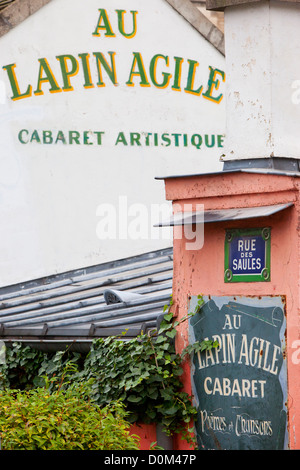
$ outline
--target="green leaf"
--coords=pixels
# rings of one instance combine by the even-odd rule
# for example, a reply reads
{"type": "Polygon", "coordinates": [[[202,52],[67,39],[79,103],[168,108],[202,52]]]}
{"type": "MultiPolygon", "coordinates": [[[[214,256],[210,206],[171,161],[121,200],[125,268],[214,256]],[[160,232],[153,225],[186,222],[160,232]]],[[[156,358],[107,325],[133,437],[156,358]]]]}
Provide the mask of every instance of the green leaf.
{"type": "Polygon", "coordinates": [[[169,313],[169,314],[164,315],[164,319],[168,322],[173,318],[173,313],[169,313]]]}
{"type": "Polygon", "coordinates": [[[174,405],[164,410],[164,413],[168,415],[172,415],[176,414],[176,413],[178,410],[178,406],[174,405]]]}
{"type": "Polygon", "coordinates": [[[160,328],[158,332],[159,335],[163,333],[168,330],[172,329],[172,325],[171,324],[162,322],[160,326],[160,328]]]}
{"type": "Polygon", "coordinates": [[[168,337],[173,338],[176,336],[177,332],[175,329],[170,330],[172,331],[167,331],[166,334],[168,337]]]}
{"type": "Polygon", "coordinates": [[[141,396],[129,395],[127,398],[127,400],[134,403],[138,403],[138,402],[142,401],[142,397],[141,396]]]}
{"type": "Polygon", "coordinates": [[[159,344],[166,341],[166,338],[164,336],[160,335],[155,339],[155,343],[158,344],[159,344]]]}

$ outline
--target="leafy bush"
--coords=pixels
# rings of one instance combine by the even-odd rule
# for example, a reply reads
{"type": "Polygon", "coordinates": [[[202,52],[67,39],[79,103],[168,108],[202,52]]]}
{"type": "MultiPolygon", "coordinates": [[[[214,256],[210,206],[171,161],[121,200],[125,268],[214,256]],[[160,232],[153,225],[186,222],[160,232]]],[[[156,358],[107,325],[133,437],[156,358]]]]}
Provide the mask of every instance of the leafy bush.
{"type": "MultiPolygon", "coordinates": [[[[191,424],[196,412],[187,393],[182,391],[183,385],[180,378],[182,374],[182,357],[176,353],[173,341],[176,332],[171,323],[172,314],[166,314],[161,326],[160,334],[154,337],[142,334],[136,338],[126,341],[126,334],[122,337],[112,337],[96,339],[93,343],[89,352],[85,357],[81,354],[68,351],[59,351],[54,354],[44,353],[18,343],[14,343],[12,348],[7,349],[6,363],[2,368],[2,388],[11,388],[23,390],[28,390],[45,386],[45,376],[49,379],[49,393],[58,390],[66,390],[73,384],[80,384],[91,383],[89,398],[102,407],[119,400],[123,402],[129,414],[127,419],[131,422],[161,423],[168,434],[181,433],[191,424]]],[[[191,437],[189,431],[184,438],[191,437]]]]}
{"type": "Polygon", "coordinates": [[[127,415],[121,403],[115,403],[102,409],[95,404],[85,399],[80,389],[72,387],[67,390],[59,390],[50,394],[48,388],[39,388],[29,391],[8,390],[0,392],[0,428],[1,446],[3,450],[113,450],[139,450],[139,437],[129,434],[129,424],[126,420],[127,415]]]}

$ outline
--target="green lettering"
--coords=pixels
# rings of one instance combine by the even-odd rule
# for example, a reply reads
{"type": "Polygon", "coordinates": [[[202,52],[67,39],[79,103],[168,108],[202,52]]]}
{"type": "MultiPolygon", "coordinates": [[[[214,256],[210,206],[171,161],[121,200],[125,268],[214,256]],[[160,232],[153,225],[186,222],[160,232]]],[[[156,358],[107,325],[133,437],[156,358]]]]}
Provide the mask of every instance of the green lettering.
{"type": "Polygon", "coordinates": [[[182,134],[174,133],[170,135],[174,136],[175,146],[178,147],[179,145],[179,138],[181,135],[182,134]]]}
{"type": "Polygon", "coordinates": [[[197,89],[195,91],[194,87],[194,83],[196,70],[199,64],[197,61],[192,60],[188,60],[189,66],[188,74],[187,85],[185,89],[184,88],[185,92],[193,94],[200,95],[203,88],[203,86],[201,86],[197,89]]]}
{"type": "Polygon", "coordinates": [[[56,57],[60,64],[64,87],[62,89],[65,91],[71,91],[74,89],[73,88],[70,83],[70,77],[74,76],[78,73],[79,67],[79,65],[76,59],[73,55],[61,55],[56,57]],[[69,62],[71,66],[71,68],[69,68],[67,62],[69,62]]]}
{"type": "Polygon", "coordinates": [[[27,134],[27,137],[29,133],[28,130],[24,129],[22,129],[18,134],[18,140],[23,144],[27,144],[28,142],[28,140],[26,141],[23,140],[23,133],[27,134]]]}
{"type": "Polygon", "coordinates": [[[31,136],[30,142],[33,142],[34,141],[38,143],[42,143],[41,142],[37,129],[36,131],[35,129],[31,136]]]}
{"type": "Polygon", "coordinates": [[[205,143],[206,147],[210,147],[208,148],[214,147],[215,143],[215,135],[211,135],[211,141],[209,144],[209,136],[207,135],[205,135],[205,143]]]}
{"type": "Polygon", "coordinates": [[[181,74],[182,68],[183,58],[179,57],[174,57],[175,63],[174,80],[173,84],[172,89],[176,91],[181,91],[181,74]]]}
{"type": "Polygon", "coordinates": [[[98,145],[102,145],[102,135],[104,135],[104,132],[102,131],[94,131],[94,132],[97,136],[97,143],[98,145]]]}
{"type": "Polygon", "coordinates": [[[31,96],[32,94],[32,86],[28,84],[27,90],[23,93],[21,93],[14,69],[16,66],[16,64],[11,64],[1,67],[7,72],[11,87],[13,94],[11,98],[12,100],[16,100],[26,98],[31,96]]]}
{"type": "Polygon", "coordinates": [[[53,142],[53,140],[52,133],[53,132],[45,130],[47,131],[43,131],[43,143],[46,144],[52,144],[53,142]]]}
{"type": "Polygon", "coordinates": [[[66,144],[66,140],[63,132],[62,131],[58,131],[56,139],[55,144],[59,141],[60,141],[64,144],[66,144]]]}
{"type": "Polygon", "coordinates": [[[40,95],[44,93],[41,89],[42,82],[43,83],[47,82],[51,85],[49,90],[51,93],[60,92],[62,91],[57,82],[46,59],[44,58],[40,58],[42,59],[38,59],[40,66],[38,78],[37,88],[34,92],[35,95],[40,95]],[[45,74],[45,76],[43,76],[43,71],[45,74]]]}
{"type": "Polygon", "coordinates": [[[124,26],[124,13],[126,13],[126,10],[116,10],[118,17],[118,27],[120,32],[123,36],[127,38],[131,38],[135,36],[137,28],[136,27],[136,16],[138,12],[136,11],[130,11],[131,15],[132,13],[133,25],[132,32],[130,33],[125,33],[124,26]]]}
{"type": "Polygon", "coordinates": [[[115,145],[119,145],[117,144],[122,143],[127,146],[128,145],[125,137],[123,132],[119,132],[115,145]]]}
{"type": "Polygon", "coordinates": [[[140,140],[140,136],[141,137],[139,133],[130,133],[130,143],[132,146],[136,144],[136,145],[141,146],[140,140]]]}
{"type": "Polygon", "coordinates": [[[202,144],[202,136],[198,134],[193,134],[191,138],[191,144],[197,148],[198,149],[200,149],[202,144]]]}
{"type": "Polygon", "coordinates": [[[77,54],[81,58],[84,76],[85,82],[83,86],[85,87],[83,88],[93,88],[94,86],[91,76],[89,60],[90,54],[88,53],[77,54]]]}
{"type": "Polygon", "coordinates": [[[69,131],[69,144],[73,145],[73,140],[76,144],[80,144],[80,139],[79,141],[80,135],[81,134],[77,131],[69,131]]]}
{"type": "Polygon", "coordinates": [[[101,66],[103,66],[110,79],[114,85],[117,85],[116,71],[115,62],[115,52],[107,52],[110,56],[111,62],[110,66],[105,58],[103,54],[96,51],[93,55],[95,56],[97,61],[98,77],[98,81],[97,86],[100,87],[105,86],[102,75],[102,70],[101,66]]]}
{"type": "Polygon", "coordinates": [[[89,133],[91,132],[87,131],[84,131],[83,134],[83,141],[84,145],[92,145],[92,142],[89,142],[89,136],[90,138],[89,133]]]}
{"type": "Polygon", "coordinates": [[[149,146],[150,144],[150,136],[153,134],[151,133],[147,133],[145,137],[145,142],[146,146],[149,146]]]}
{"type": "Polygon", "coordinates": [[[134,76],[139,76],[140,78],[140,86],[150,86],[145,70],[142,57],[140,53],[138,52],[133,52],[133,60],[131,69],[129,77],[129,79],[126,83],[127,86],[134,86],[134,84],[132,80],[134,76]],[[136,69],[137,66],[137,71],[136,69]]]}
{"type": "Polygon", "coordinates": [[[169,138],[169,134],[165,133],[161,136],[163,142],[165,142],[165,146],[167,147],[171,145],[171,139],[169,138]]]}
{"type": "Polygon", "coordinates": [[[215,77],[219,74],[222,78],[223,83],[225,80],[225,72],[222,71],[218,69],[215,69],[209,65],[210,73],[208,81],[208,88],[207,90],[202,96],[207,99],[217,103],[220,103],[223,97],[222,93],[215,97],[211,94],[215,91],[213,90],[218,90],[220,83],[220,81],[215,77]]]}
{"type": "Polygon", "coordinates": [[[99,9],[100,14],[99,17],[95,30],[92,34],[99,37],[100,35],[99,29],[100,30],[104,30],[105,32],[104,36],[111,37],[115,37],[115,34],[113,33],[107,13],[105,9],[99,9]]]}
{"type": "Polygon", "coordinates": [[[154,85],[159,88],[165,88],[167,87],[172,76],[170,73],[162,72],[163,79],[164,80],[160,83],[157,82],[156,74],[157,62],[158,59],[163,59],[167,67],[168,65],[169,67],[169,58],[170,57],[159,54],[157,54],[151,59],[150,64],[150,70],[149,68],[150,77],[154,85]]]}
{"type": "Polygon", "coordinates": [[[218,147],[223,147],[224,136],[222,135],[218,135],[217,138],[218,147]]]}

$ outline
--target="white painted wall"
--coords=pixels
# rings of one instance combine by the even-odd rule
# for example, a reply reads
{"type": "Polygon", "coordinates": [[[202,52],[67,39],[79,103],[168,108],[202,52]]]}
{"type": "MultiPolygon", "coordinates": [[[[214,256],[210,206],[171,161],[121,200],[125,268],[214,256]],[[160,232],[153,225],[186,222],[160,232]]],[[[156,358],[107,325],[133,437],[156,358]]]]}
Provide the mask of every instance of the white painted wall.
{"type": "MultiPolygon", "coordinates": [[[[157,240],[150,237],[150,226],[157,221],[150,218],[151,204],[165,204],[164,183],[154,178],[161,175],[215,171],[221,169],[220,157],[224,150],[220,147],[207,148],[204,144],[198,149],[191,145],[149,146],[115,145],[118,132],[123,131],[128,139],[129,132],[172,133],[210,135],[224,135],[225,121],[225,99],[219,104],[183,91],[188,74],[187,59],[199,61],[194,86],[203,83],[203,93],[206,89],[210,66],[224,70],[224,57],[164,0],[110,0],[82,2],[78,0],[52,0],[49,4],[1,38],[0,97],[0,219],[0,285],[6,285],[77,268],[96,264],[170,246],[172,237],[163,240],[159,229],[155,232],[157,240]],[[114,86],[103,71],[103,76],[106,86],[84,89],[82,68],[71,80],[74,91],[50,93],[48,84],[42,84],[43,94],[13,101],[11,87],[7,72],[3,67],[13,63],[21,94],[31,83],[33,92],[37,85],[40,58],[46,58],[58,83],[62,88],[62,79],[57,55],[71,54],[78,59],[78,54],[87,52],[91,54],[102,51],[108,59],[108,51],[116,52],[118,86],[114,86]],[[171,72],[175,55],[184,58],[182,73],[182,92],[174,91],[170,88],[142,87],[138,83],[132,87],[127,86],[134,50],[142,54],[146,71],[152,57],[157,53],[169,55],[171,72]],[[67,136],[68,131],[104,131],[102,146],[94,145],[43,144],[35,141],[24,144],[17,138],[22,129],[29,131],[21,134],[22,140],[27,141],[35,129],[41,138],[43,130],[51,130],[54,137],[59,130],[67,136]],[[117,217],[122,216],[122,233],[117,232],[117,239],[99,239],[100,204],[113,204],[117,217]],[[136,35],[131,39],[125,38],[117,32],[116,9],[138,10],[136,35]],[[92,36],[98,21],[100,7],[106,9],[116,36],[111,38],[92,36]],[[144,239],[126,238],[126,211],[125,202],[131,212],[128,221],[131,230],[135,221],[149,228],[144,239]]],[[[93,82],[97,82],[96,66],[91,58],[91,71],[93,82]]],[[[220,82],[219,89],[214,91],[215,96],[225,91],[225,84],[220,82]]]]}
{"type": "Polygon", "coordinates": [[[226,82],[226,137],[225,160],[233,159],[281,157],[300,158],[299,130],[300,116],[300,63],[298,59],[300,55],[300,5],[296,3],[262,1],[246,5],[225,8],[226,82]]]}

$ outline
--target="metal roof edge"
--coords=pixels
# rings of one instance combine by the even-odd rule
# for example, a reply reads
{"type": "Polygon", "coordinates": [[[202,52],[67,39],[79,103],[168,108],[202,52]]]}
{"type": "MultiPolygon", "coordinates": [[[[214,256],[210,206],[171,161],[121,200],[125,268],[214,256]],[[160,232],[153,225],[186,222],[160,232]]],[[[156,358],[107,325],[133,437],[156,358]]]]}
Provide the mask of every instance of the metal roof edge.
{"type": "Polygon", "coordinates": [[[224,33],[220,30],[195,6],[188,0],[164,0],[169,4],[187,21],[210,43],[225,57],[225,48],[224,33]]]}
{"type": "Polygon", "coordinates": [[[194,211],[190,213],[183,212],[177,213],[169,217],[169,219],[154,225],[158,227],[171,226],[180,226],[196,224],[223,222],[253,218],[267,217],[293,206],[294,202],[288,202],[290,203],[276,204],[267,206],[241,207],[225,209],[194,211]]]}
{"type": "Polygon", "coordinates": [[[300,172],[294,171],[287,171],[274,169],[254,168],[244,169],[240,168],[242,169],[222,170],[214,172],[201,173],[181,174],[176,175],[158,176],[154,178],[157,180],[162,180],[175,179],[184,178],[212,176],[216,176],[237,173],[242,173],[263,174],[267,174],[277,176],[283,176],[300,177],[300,172]]]}
{"type": "Polygon", "coordinates": [[[232,173],[240,173],[243,171],[240,169],[238,170],[222,170],[214,172],[200,173],[195,173],[179,174],[160,176],[156,176],[155,179],[158,180],[164,180],[173,179],[186,178],[195,177],[219,175],[227,174],[232,173]]]}
{"type": "Polygon", "coordinates": [[[120,269],[125,265],[138,263],[144,261],[154,265],[156,264],[156,257],[166,258],[166,260],[173,260],[173,247],[168,247],[143,253],[132,255],[124,258],[108,261],[90,266],[77,268],[70,270],[53,274],[45,275],[41,277],[30,279],[7,285],[0,286],[0,302],[5,298],[9,298],[14,296],[16,291],[17,292],[21,293],[27,289],[38,289],[40,285],[45,290],[47,290],[48,285],[51,290],[55,282],[57,287],[67,286],[72,283],[79,276],[93,277],[94,273],[97,274],[99,269],[103,271],[110,271],[120,269]]]}
{"type": "Polygon", "coordinates": [[[36,12],[50,2],[52,0],[17,0],[4,8],[0,13],[0,38],[6,34],[11,30],[17,26],[30,16],[36,12]]]}

